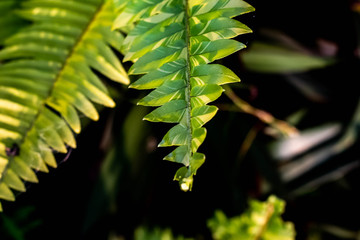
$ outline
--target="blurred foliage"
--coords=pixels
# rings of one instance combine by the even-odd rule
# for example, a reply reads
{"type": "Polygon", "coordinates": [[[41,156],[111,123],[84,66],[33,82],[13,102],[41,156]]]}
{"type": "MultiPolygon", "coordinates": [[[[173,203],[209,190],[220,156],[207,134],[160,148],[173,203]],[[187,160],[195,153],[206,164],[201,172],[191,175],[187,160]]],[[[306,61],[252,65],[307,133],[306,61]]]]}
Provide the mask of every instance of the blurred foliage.
{"type": "Polygon", "coordinates": [[[0,239],[8,239],[6,238],[17,240],[25,240],[28,232],[30,232],[33,230],[42,226],[42,220],[36,217],[35,212],[35,208],[31,206],[25,206],[16,211],[12,216],[8,216],[4,214],[0,215],[2,224],[0,228],[2,234],[0,239]]]}
{"type": "Polygon", "coordinates": [[[134,240],[192,240],[189,238],[185,238],[181,236],[177,237],[174,237],[172,233],[171,229],[165,229],[155,228],[154,230],[150,231],[148,229],[141,227],[140,227],[136,229],[135,233],[134,240]]]}
{"type": "Polygon", "coordinates": [[[18,16],[16,15],[15,11],[20,5],[23,0],[6,0],[0,2],[0,29],[1,27],[0,36],[0,46],[3,45],[5,39],[7,38],[18,31],[23,27],[26,26],[26,21],[18,16]]]}
{"type": "Polygon", "coordinates": [[[229,240],[241,239],[246,240],[271,240],[275,239],[280,240],[291,240],[295,239],[295,235],[294,226],[289,222],[283,222],[280,216],[284,211],[285,202],[274,196],[270,196],[266,202],[262,202],[254,200],[250,200],[249,207],[242,215],[236,217],[228,218],[226,216],[222,211],[216,211],[214,218],[209,220],[208,224],[212,231],[214,239],[229,240]]]}
{"type": "Polygon", "coordinates": [[[320,57],[309,54],[305,52],[298,51],[285,47],[258,41],[254,41],[251,45],[251,49],[247,52],[242,55],[242,60],[246,68],[250,70],[265,73],[278,73],[301,72],[311,70],[311,69],[322,68],[332,63],[332,60],[324,57],[320,57]]]}
{"type": "MultiPolygon", "coordinates": [[[[208,226],[212,233],[213,239],[229,240],[233,239],[250,240],[295,240],[295,232],[293,224],[290,222],[283,222],[280,215],[284,212],[285,202],[272,195],[264,202],[253,200],[249,200],[249,206],[244,213],[239,216],[228,218],[226,216],[221,210],[217,210],[212,218],[207,221],[208,226]]],[[[158,227],[150,230],[142,226],[135,230],[134,240],[192,240],[196,238],[184,238],[182,235],[175,237],[170,228],[162,229],[158,227]]]]}

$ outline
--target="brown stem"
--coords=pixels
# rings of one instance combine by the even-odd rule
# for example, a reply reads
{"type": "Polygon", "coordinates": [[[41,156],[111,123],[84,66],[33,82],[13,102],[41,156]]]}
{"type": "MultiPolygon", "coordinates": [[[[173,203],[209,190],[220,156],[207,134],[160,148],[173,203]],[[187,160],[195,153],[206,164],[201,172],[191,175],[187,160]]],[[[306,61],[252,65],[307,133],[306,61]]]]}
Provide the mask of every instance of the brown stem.
{"type": "Polygon", "coordinates": [[[274,205],[272,203],[268,203],[267,206],[265,220],[260,229],[260,230],[256,235],[254,239],[255,240],[260,240],[261,237],[265,231],[270,220],[270,219],[272,216],[274,212],[274,205]]]}
{"type": "Polygon", "coordinates": [[[248,103],[237,96],[232,89],[228,86],[223,86],[224,90],[225,88],[225,93],[232,101],[241,111],[252,115],[258,118],[259,119],[263,122],[271,126],[281,132],[283,135],[288,136],[296,135],[298,134],[298,130],[297,129],[286,122],[281,120],[277,119],[269,113],[263,110],[255,108],[248,103]]]}

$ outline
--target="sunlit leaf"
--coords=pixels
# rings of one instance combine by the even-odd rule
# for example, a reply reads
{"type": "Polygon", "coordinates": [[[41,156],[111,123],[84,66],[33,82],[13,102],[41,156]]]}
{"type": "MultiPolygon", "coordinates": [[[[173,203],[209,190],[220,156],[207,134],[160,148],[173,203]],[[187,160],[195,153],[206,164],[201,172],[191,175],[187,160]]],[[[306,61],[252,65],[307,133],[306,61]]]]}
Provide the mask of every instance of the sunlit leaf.
{"type": "MultiPolygon", "coordinates": [[[[93,120],[98,120],[99,115],[94,103],[110,107],[116,106],[105,86],[93,70],[97,71],[111,80],[128,85],[129,80],[114,49],[120,50],[122,35],[111,30],[112,24],[116,17],[115,8],[112,0],[76,1],[69,0],[30,0],[17,2],[22,4],[16,10],[17,15],[32,22],[30,26],[7,38],[4,42],[4,47],[0,52],[0,60],[5,62],[0,67],[0,186],[0,199],[13,200],[10,189],[25,191],[22,181],[38,182],[35,171],[49,172],[48,166],[57,167],[53,152],[67,153],[69,148],[76,148],[76,143],[73,132],[79,133],[81,128],[79,112],[93,120]]],[[[4,10],[4,3],[0,3],[0,12],[4,10]]]]}
{"type": "MultiPolygon", "coordinates": [[[[254,10],[250,5],[241,0],[189,1],[176,0],[158,1],[150,1],[130,0],[117,19],[124,17],[129,22],[136,23],[135,27],[129,33],[124,41],[125,60],[134,62],[128,73],[133,74],[145,74],[129,87],[139,89],[155,89],[138,102],[139,105],[159,107],[143,118],[149,121],[175,123],[158,146],[178,146],[163,159],[180,163],[186,166],[179,169],[175,176],[175,180],[178,180],[182,191],[192,190],[193,176],[205,160],[205,155],[197,152],[199,147],[205,139],[206,131],[202,126],[213,118],[217,111],[217,107],[205,105],[219,98],[223,90],[220,85],[228,83],[239,82],[240,80],[229,68],[216,64],[208,64],[214,61],[225,57],[245,47],[245,45],[235,40],[229,39],[239,35],[252,32],[247,26],[231,18],[254,10]]],[[[117,22],[114,27],[119,28],[124,26],[117,22]]]]}

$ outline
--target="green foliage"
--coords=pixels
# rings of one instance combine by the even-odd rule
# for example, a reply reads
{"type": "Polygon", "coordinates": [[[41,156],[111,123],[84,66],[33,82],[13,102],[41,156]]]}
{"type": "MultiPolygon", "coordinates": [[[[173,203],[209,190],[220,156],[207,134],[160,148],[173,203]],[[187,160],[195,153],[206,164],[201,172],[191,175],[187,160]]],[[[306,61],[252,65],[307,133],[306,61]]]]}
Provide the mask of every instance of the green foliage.
{"type": "MultiPolygon", "coordinates": [[[[3,63],[0,67],[0,199],[14,201],[14,195],[10,189],[18,191],[26,191],[22,180],[33,182],[39,181],[34,171],[48,172],[48,166],[57,167],[53,152],[67,153],[67,147],[75,148],[76,144],[73,132],[79,133],[81,129],[78,111],[94,121],[99,119],[98,113],[92,102],[109,107],[114,107],[115,103],[109,96],[106,88],[91,68],[95,69],[111,80],[125,84],[129,83],[127,75],[114,51],[110,47],[119,50],[123,37],[120,33],[111,30],[112,23],[116,16],[114,6],[112,1],[93,0],[89,1],[51,0],[28,0],[22,2],[21,7],[15,12],[24,19],[31,20],[32,24],[5,40],[4,47],[0,52],[0,59],[3,63]]],[[[7,4],[0,4],[0,13],[7,4]]]]}
{"type": "MultiPolygon", "coordinates": [[[[217,210],[214,217],[208,220],[208,224],[214,240],[265,240],[295,240],[295,232],[293,224],[290,222],[283,222],[281,215],[284,212],[285,202],[277,197],[272,195],[264,203],[256,200],[250,200],[248,209],[242,214],[228,219],[222,211],[217,210]]],[[[135,240],[175,240],[186,239],[182,236],[175,237],[170,229],[163,229],[157,228],[150,230],[144,227],[138,227],[135,232],[135,240]]],[[[185,238],[189,240],[194,238],[185,238]]]]}
{"type": "Polygon", "coordinates": [[[231,18],[253,11],[253,7],[241,0],[187,1],[182,0],[150,1],[133,0],[128,2],[121,12],[114,24],[114,28],[122,28],[130,23],[137,22],[124,41],[125,60],[134,62],[128,74],[143,75],[137,81],[130,85],[131,88],[140,89],[154,89],[147,96],[140,100],[138,104],[157,108],[144,117],[146,121],[172,123],[177,124],[171,128],[159,144],[160,147],[176,146],[174,150],[163,159],[185,165],[176,172],[174,179],[179,181],[181,189],[185,191],[191,190],[193,183],[193,176],[205,160],[205,155],[197,151],[204,140],[206,135],[206,129],[202,126],[213,118],[217,111],[217,107],[206,105],[218,98],[224,89],[220,86],[229,83],[239,82],[240,80],[230,69],[218,64],[207,64],[231,54],[245,47],[243,43],[230,39],[239,35],[251,32],[250,28],[231,18]],[[120,19],[126,19],[123,24],[120,19]]]}
{"type": "Polygon", "coordinates": [[[189,238],[185,238],[182,236],[174,237],[173,233],[172,233],[171,229],[164,229],[156,228],[151,231],[143,227],[140,227],[136,229],[134,239],[137,240],[192,240],[189,238]]]}
{"type": "Polygon", "coordinates": [[[283,222],[280,215],[284,212],[285,202],[274,196],[270,196],[266,202],[260,202],[256,200],[251,200],[249,203],[249,207],[242,215],[230,218],[230,219],[221,211],[216,211],[214,217],[207,222],[212,231],[214,239],[229,240],[233,239],[252,240],[271,240],[275,239],[280,240],[294,240],[295,236],[294,225],[290,222],[283,222]]]}
{"type": "MultiPolygon", "coordinates": [[[[176,1],[162,0],[114,0],[116,14],[109,10],[104,21],[96,20],[101,15],[102,1],[89,0],[1,0],[0,5],[0,73],[0,184],[2,198],[10,199],[25,189],[22,181],[39,176],[33,173],[65,157],[58,151],[76,146],[71,134],[79,132],[81,123],[82,133],[77,139],[84,147],[72,152],[69,161],[54,175],[40,177],[47,179],[28,194],[21,194],[21,201],[6,210],[0,217],[0,239],[33,239],[45,239],[51,236],[56,239],[82,238],[89,239],[104,239],[108,232],[109,239],[128,239],[141,220],[147,226],[167,226],[166,230],[138,230],[135,235],[139,238],[174,238],[175,233],[182,233],[202,239],[207,238],[209,233],[204,226],[207,216],[217,207],[224,205],[230,217],[241,210],[243,201],[248,195],[263,196],[273,192],[280,193],[290,199],[292,208],[287,215],[301,230],[300,238],[317,239],[357,239],[359,227],[353,220],[359,205],[357,190],[359,179],[359,95],[357,89],[360,42],[353,38],[360,35],[360,5],[352,1],[333,1],[325,6],[322,2],[253,1],[259,11],[255,20],[256,34],[248,49],[232,59],[231,68],[241,72],[247,80],[245,84],[233,84],[232,88],[222,85],[228,99],[214,104],[221,110],[208,128],[211,133],[199,150],[208,156],[207,166],[199,173],[210,176],[208,180],[196,182],[196,192],[184,195],[163,179],[169,177],[167,169],[173,165],[158,162],[162,151],[154,151],[161,135],[166,124],[150,124],[140,119],[152,110],[145,106],[133,106],[134,98],[143,97],[144,91],[128,91],[112,83],[108,94],[101,80],[111,75],[104,70],[124,72],[121,68],[105,64],[101,57],[112,63],[107,50],[92,54],[102,49],[80,40],[91,36],[111,46],[109,50],[117,55],[119,51],[141,67],[141,61],[150,61],[151,54],[172,45],[186,39],[183,29],[185,22],[181,20],[181,7],[163,14],[176,1]],[[106,120],[92,125],[84,131],[83,115],[91,115],[95,120],[99,104],[114,105],[109,96],[117,95],[116,103],[120,108],[105,113],[106,120]],[[297,121],[280,121],[290,114],[296,115],[297,121]],[[291,131],[286,122],[297,125],[298,131],[291,131]],[[33,205],[36,215],[29,215],[28,204],[33,205]],[[64,72],[68,72],[69,66],[75,70],[66,75],[71,76],[66,82],[64,72]],[[157,34],[144,33],[138,26],[142,26],[157,34]],[[107,28],[91,28],[97,21],[107,28]],[[60,100],[58,110],[52,101],[55,97],[60,100]],[[72,60],[75,53],[79,58],[78,65],[72,60]],[[60,54],[63,50],[68,51],[66,59],[60,54]],[[219,187],[213,187],[214,174],[219,187]],[[123,33],[130,34],[123,44],[123,33]],[[43,165],[38,154],[48,162],[43,165]],[[284,132],[292,137],[283,139],[284,132]],[[44,4],[36,8],[31,4],[44,4]],[[111,27],[122,32],[111,31],[111,27]],[[99,180],[94,183],[97,173],[99,180]]],[[[140,100],[140,104],[162,106],[171,93],[176,98],[186,98],[182,81],[168,81],[161,71],[144,69],[150,73],[140,78],[156,80],[141,83],[144,89],[155,87],[155,92],[140,100]],[[161,90],[170,94],[161,95],[161,90]]],[[[214,79],[231,76],[230,81],[239,80],[232,74],[220,74],[226,68],[215,64],[201,64],[194,67],[207,86],[214,84],[204,94],[210,102],[220,94],[219,85],[214,79]]],[[[189,33],[214,26],[212,30],[218,32],[222,26],[240,26],[230,17],[221,17],[192,24],[190,16],[189,33]]],[[[228,237],[236,237],[239,229],[232,220],[219,213],[225,230],[214,228],[215,232],[226,232],[228,237]]],[[[207,10],[231,1],[207,0],[188,0],[189,5],[207,4],[207,10]]],[[[187,58],[175,51],[164,62],[187,58]]],[[[177,72],[176,66],[168,66],[166,62],[158,69],[177,72]]],[[[162,59],[155,59],[149,66],[162,64],[162,59]]],[[[177,134],[185,131],[179,126],[172,132],[177,134]]],[[[169,133],[164,142],[176,138],[169,133]]],[[[199,86],[192,87],[190,70],[190,93],[199,86]]],[[[188,168],[182,168],[181,174],[188,174],[188,168]]],[[[184,139],[191,135],[178,135],[184,139]]]]}
{"type": "Polygon", "coordinates": [[[5,215],[6,214],[1,214],[0,218],[2,222],[0,229],[4,234],[2,234],[2,238],[8,239],[21,240],[25,240],[28,233],[38,228],[43,224],[42,220],[36,217],[35,212],[35,208],[31,206],[27,206],[17,210],[13,215],[9,216],[5,215]]]}
{"type": "Polygon", "coordinates": [[[114,81],[125,84],[131,83],[114,50],[125,54],[124,61],[135,62],[129,70],[129,74],[142,76],[129,87],[139,89],[155,89],[140,101],[139,105],[159,107],[144,117],[147,121],[175,123],[160,143],[160,147],[177,147],[163,159],[184,164],[175,174],[175,179],[179,181],[182,191],[191,190],[194,176],[205,160],[205,155],[197,151],[206,137],[206,129],[202,126],[213,118],[218,109],[207,104],[217,99],[223,91],[221,85],[241,81],[230,69],[222,65],[209,63],[227,56],[245,47],[243,43],[230,39],[252,31],[233,17],[253,11],[253,7],[241,0],[188,1],[180,0],[153,0],[149,1],[131,0],[124,1],[102,0],[81,1],[63,0],[23,0],[0,4],[0,12],[6,15],[0,23],[10,22],[12,26],[8,32],[3,32],[0,40],[3,45],[0,56],[0,199],[11,201],[15,199],[13,190],[22,192],[26,190],[23,181],[38,182],[36,171],[48,172],[48,166],[57,167],[55,153],[67,154],[69,148],[76,148],[74,133],[80,133],[81,129],[80,115],[84,115],[93,120],[98,120],[99,116],[94,103],[108,107],[116,106],[105,86],[99,78],[100,74],[114,81]],[[114,28],[128,34],[125,40],[122,34],[114,28]],[[25,27],[19,25],[26,22],[30,24],[25,27]]]}

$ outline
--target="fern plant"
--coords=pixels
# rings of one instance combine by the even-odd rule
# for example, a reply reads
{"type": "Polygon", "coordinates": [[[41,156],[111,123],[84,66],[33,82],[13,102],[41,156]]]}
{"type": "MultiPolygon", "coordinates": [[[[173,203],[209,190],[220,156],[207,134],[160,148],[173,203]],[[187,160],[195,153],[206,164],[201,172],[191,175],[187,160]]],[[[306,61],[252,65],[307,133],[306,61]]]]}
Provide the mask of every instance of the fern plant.
{"type": "MultiPolygon", "coordinates": [[[[75,148],[76,144],[73,132],[79,133],[81,129],[79,116],[78,112],[95,121],[100,117],[92,102],[109,107],[114,107],[115,103],[110,97],[105,86],[91,69],[95,69],[111,80],[125,84],[130,83],[127,75],[113,49],[119,50],[124,37],[120,33],[110,30],[116,15],[112,0],[90,0],[84,1],[62,0],[25,0],[15,13],[24,19],[32,21],[31,25],[23,29],[4,41],[4,46],[0,53],[0,113],[0,199],[14,201],[14,194],[10,189],[18,191],[25,191],[23,180],[31,182],[39,181],[34,171],[48,172],[48,166],[57,167],[53,152],[67,153],[68,147],[75,148]]],[[[0,4],[1,8],[6,5],[0,4]]]]}
{"type": "Polygon", "coordinates": [[[191,190],[193,182],[193,177],[205,160],[205,155],[197,150],[204,140],[206,135],[206,130],[203,125],[213,118],[218,108],[207,104],[217,99],[223,91],[221,85],[229,83],[239,82],[240,80],[231,70],[222,65],[209,63],[227,56],[245,47],[245,45],[235,40],[231,39],[239,35],[251,32],[249,27],[232,18],[239,15],[253,11],[253,7],[241,0],[153,0],[147,1],[129,0],[114,23],[114,28],[122,28],[131,24],[136,23],[125,39],[123,49],[125,53],[124,60],[134,62],[128,73],[134,75],[143,75],[135,82],[130,85],[131,88],[140,89],[155,89],[137,103],[141,105],[158,107],[143,118],[149,121],[171,123],[175,124],[163,138],[158,146],[163,147],[176,146],[174,150],[163,159],[183,164],[176,173],[174,179],[179,181],[181,189],[185,191],[191,190]]]}
{"type": "MultiPolygon", "coordinates": [[[[36,171],[48,172],[48,166],[56,167],[54,152],[67,153],[68,148],[76,148],[75,134],[81,131],[79,113],[95,121],[100,117],[92,102],[109,107],[115,106],[104,85],[92,70],[96,70],[111,80],[126,84],[131,83],[114,50],[124,53],[124,61],[133,61],[128,73],[134,75],[143,75],[129,87],[137,89],[155,89],[140,101],[140,105],[159,107],[143,118],[150,121],[171,123],[175,124],[160,142],[159,147],[176,146],[174,150],[163,159],[184,164],[175,174],[175,179],[179,181],[182,191],[191,190],[194,176],[205,160],[205,155],[197,151],[205,138],[206,130],[203,126],[217,113],[217,107],[206,105],[217,99],[223,91],[221,85],[241,81],[230,69],[222,65],[209,63],[227,56],[245,47],[243,43],[230,39],[252,31],[233,17],[253,11],[253,7],[241,0],[89,0],[85,1],[65,0],[22,0],[19,9],[15,11],[16,15],[32,23],[21,30],[15,28],[2,39],[3,48],[0,53],[0,199],[14,201],[14,195],[11,189],[25,192],[24,181],[37,182],[36,171]],[[121,32],[127,34],[125,40],[121,32]]],[[[0,12],[5,12],[8,5],[0,4],[0,12]]]]}

